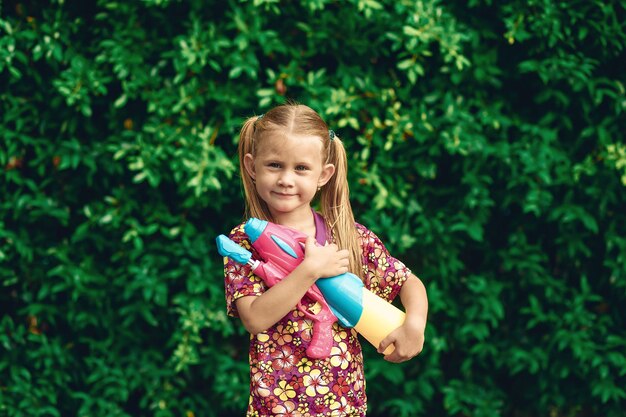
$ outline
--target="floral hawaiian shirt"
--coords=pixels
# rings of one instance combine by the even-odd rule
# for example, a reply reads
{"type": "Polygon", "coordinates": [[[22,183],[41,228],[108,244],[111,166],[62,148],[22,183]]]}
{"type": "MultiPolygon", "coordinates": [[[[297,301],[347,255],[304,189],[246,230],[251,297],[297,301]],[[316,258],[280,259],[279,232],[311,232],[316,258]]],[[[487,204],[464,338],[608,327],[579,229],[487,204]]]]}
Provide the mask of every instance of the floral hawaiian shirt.
{"type": "MultiPolygon", "coordinates": [[[[342,327],[337,321],[333,325],[333,346],[328,358],[314,359],[307,356],[306,349],[311,340],[313,323],[299,309],[295,308],[271,328],[250,337],[249,357],[250,369],[250,395],[247,416],[299,416],[303,417],[342,416],[364,416],[367,410],[362,350],[355,330],[342,327]]],[[[410,271],[406,266],[390,255],[378,237],[365,227],[357,223],[357,232],[363,251],[363,264],[366,271],[365,286],[374,293],[391,302],[399,292],[410,271]]],[[[235,301],[240,297],[260,295],[268,288],[262,279],[253,274],[249,265],[242,265],[226,258],[225,263],[225,289],[228,315],[238,317],[235,301]]],[[[241,224],[231,231],[230,238],[252,252],[252,259],[261,259],[251,246],[241,224]]],[[[315,213],[317,229],[316,238],[321,244],[327,239],[322,217],[315,213]]]]}

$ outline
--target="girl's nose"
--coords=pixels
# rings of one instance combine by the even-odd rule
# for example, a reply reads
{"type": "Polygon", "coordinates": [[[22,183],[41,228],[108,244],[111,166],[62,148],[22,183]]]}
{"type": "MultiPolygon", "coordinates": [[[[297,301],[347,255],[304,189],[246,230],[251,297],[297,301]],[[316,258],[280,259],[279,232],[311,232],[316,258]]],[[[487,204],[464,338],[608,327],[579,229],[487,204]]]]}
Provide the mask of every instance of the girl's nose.
{"type": "Polygon", "coordinates": [[[283,174],[278,180],[278,185],[281,187],[286,187],[284,188],[290,187],[293,185],[293,181],[289,175],[287,174],[283,174]]]}

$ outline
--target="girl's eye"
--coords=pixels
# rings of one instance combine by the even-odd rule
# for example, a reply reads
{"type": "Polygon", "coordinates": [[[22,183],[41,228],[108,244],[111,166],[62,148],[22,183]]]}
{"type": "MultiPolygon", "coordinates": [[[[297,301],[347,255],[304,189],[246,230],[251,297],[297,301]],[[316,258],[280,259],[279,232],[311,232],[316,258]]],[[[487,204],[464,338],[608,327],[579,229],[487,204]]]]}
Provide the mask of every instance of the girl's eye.
{"type": "Polygon", "coordinates": [[[280,164],[275,162],[270,162],[269,164],[268,162],[268,167],[275,168],[280,168],[280,164]]]}
{"type": "Polygon", "coordinates": [[[308,170],[308,167],[303,165],[300,165],[296,167],[296,170],[300,171],[304,171],[308,170]]]}

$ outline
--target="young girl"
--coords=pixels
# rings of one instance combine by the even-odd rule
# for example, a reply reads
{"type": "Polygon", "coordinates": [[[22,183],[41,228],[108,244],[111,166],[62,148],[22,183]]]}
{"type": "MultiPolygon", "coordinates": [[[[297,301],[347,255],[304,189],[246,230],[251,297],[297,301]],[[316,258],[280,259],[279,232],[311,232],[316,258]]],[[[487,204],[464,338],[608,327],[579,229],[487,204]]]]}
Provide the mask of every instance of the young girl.
{"type": "MultiPolygon", "coordinates": [[[[393,343],[395,350],[384,358],[392,363],[406,361],[419,354],[423,346],[427,312],[427,298],[424,285],[407,267],[390,255],[376,235],[363,226],[355,222],[349,200],[346,153],[342,143],[316,112],[304,105],[287,104],[276,107],[263,116],[249,118],[241,129],[239,148],[240,170],[246,198],[246,217],[254,217],[290,227],[308,235],[305,247],[305,260],[287,276],[269,289],[247,266],[228,260],[225,265],[225,284],[228,315],[240,318],[251,335],[249,352],[250,372],[250,395],[247,416],[364,416],[367,411],[362,351],[356,331],[333,323],[334,344],[328,358],[314,359],[307,356],[306,349],[312,338],[312,323],[296,306],[316,280],[338,275],[349,271],[361,277],[368,289],[390,302],[399,294],[406,313],[405,323],[386,337],[377,348],[380,353],[393,343]],[[319,193],[321,214],[314,211],[310,204],[319,193]]],[[[244,233],[242,223],[231,232],[230,238],[251,251],[254,259],[260,259],[244,233]]]]}

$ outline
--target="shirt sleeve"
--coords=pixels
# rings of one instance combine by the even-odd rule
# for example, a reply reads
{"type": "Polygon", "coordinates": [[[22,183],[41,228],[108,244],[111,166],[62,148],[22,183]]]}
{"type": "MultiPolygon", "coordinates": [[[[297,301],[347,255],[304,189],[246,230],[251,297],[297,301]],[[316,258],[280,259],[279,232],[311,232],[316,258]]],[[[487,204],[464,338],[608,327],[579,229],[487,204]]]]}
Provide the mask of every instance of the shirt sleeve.
{"type": "MultiPolygon", "coordinates": [[[[250,265],[238,263],[229,258],[224,257],[224,277],[227,314],[234,317],[239,317],[236,307],[236,300],[245,296],[256,296],[260,295],[266,290],[266,286],[262,279],[258,277],[253,273],[250,265]]],[[[241,246],[251,251],[254,259],[256,254],[243,230],[243,223],[231,231],[229,238],[241,246]]]]}
{"type": "Polygon", "coordinates": [[[375,294],[390,302],[398,295],[404,283],[411,273],[410,269],[403,264],[402,262],[391,256],[380,239],[371,231],[364,226],[357,223],[357,231],[360,242],[363,249],[363,266],[365,273],[365,286],[375,294]]]}

